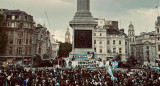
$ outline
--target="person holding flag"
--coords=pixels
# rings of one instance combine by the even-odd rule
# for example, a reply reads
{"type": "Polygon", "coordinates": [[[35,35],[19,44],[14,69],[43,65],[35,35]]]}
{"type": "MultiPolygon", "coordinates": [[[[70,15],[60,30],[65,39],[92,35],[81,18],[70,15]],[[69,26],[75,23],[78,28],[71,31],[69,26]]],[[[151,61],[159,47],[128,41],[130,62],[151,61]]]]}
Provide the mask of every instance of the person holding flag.
{"type": "Polygon", "coordinates": [[[110,62],[107,58],[106,65],[106,69],[107,67],[106,72],[109,73],[110,77],[111,75],[111,80],[114,81],[114,77],[110,66],[110,62]]]}

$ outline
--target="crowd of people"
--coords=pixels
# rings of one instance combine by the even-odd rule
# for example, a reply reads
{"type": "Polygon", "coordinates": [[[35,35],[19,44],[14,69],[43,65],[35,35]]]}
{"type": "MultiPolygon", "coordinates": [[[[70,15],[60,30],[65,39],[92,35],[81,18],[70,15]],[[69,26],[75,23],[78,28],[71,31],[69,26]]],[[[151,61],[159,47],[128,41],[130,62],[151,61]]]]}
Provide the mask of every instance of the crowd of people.
{"type": "Polygon", "coordinates": [[[7,70],[9,71],[2,70],[0,74],[0,85],[3,86],[159,86],[160,84],[160,71],[149,71],[137,70],[133,71],[129,70],[123,71],[117,70],[113,70],[114,78],[114,80],[111,80],[111,76],[106,72],[106,69],[65,69],[61,69],[55,68],[57,69],[50,69],[52,70],[46,69],[31,69],[27,71],[28,70],[12,70],[14,71],[7,70]]]}

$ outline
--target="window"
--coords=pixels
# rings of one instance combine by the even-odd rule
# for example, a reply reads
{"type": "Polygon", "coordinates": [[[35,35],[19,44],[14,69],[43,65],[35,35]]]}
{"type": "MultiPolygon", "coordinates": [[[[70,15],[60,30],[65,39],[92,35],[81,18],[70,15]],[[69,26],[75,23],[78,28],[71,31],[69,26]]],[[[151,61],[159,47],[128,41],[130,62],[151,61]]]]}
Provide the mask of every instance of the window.
{"type": "Polygon", "coordinates": [[[134,39],[133,37],[133,41],[134,43],[134,39]]]}
{"type": "Polygon", "coordinates": [[[107,52],[107,53],[111,53],[111,51],[108,47],[107,52]]]}
{"type": "Polygon", "coordinates": [[[96,48],[94,48],[95,53],[96,52],[96,48]]]}
{"type": "Polygon", "coordinates": [[[119,45],[121,45],[121,40],[119,40],[119,45]]]}
{"type": "Polygon", "coordinates": [[[149,49],[149,46],[148,46],[145,48],[149,49]]]}
{"type": "Polygon", "coordinates": [[[22,44],[22,40],[20,39],[18,39],[18,44],[21,45],[22,44]]]}
{"type": "Polygon", "coordinates": [[[100,44],[102,44],[102,41],[100,41],[100,44]]]}
{"type": "Polygon", "coordinates": [[[127,54],[127,51],[126,52],[127,54]]]}
{"type": "Polygon", "coordinates": [[[159,28],[157,28],[157,33],[159,33],[159,28]]]}
{"type": "Polygon", "coordinates": [[[26,55],[28,55],[28,47],[26,47],[25,52],[26,55]]]}
{"type": "Polygon", "coordinates": [[[28,39],[26,39],[26,44],[28,44],[28,39]]]}
{"type": "Polygon", "coordinates": [[[102,49],[100,49],[100,53],[102,53],[102,49]]]}
{"type": "Polygon", "coordinates": [[[38,52],[39,52],[40,55],[41,53],[41,49],[40,47],[38,52]]]}
{"type": "Polygon", "coordinates": [[[107,44],[111,44],[109,42],[111,41],[107,40],[107,44]]]}
{"type": "Polygon", "coordinates": [[[22,38],[23,36],[23,32],[22,31],[18,33],[19,38],[22,38]]]}
{"type": "Polygon", "coordinates": [[[20,47],[17,48],[17,53],[18,55],[22,55],[22,48],[20,47]]]}
{"type": "Polygon", "coordinates": [[[160,45],[158,45],[158,49],[160,52],[160,45]]]}
{"type": "Polygon", "coordinates": [[[9,50],[9,54],[12,54],[12,47],[10,47],[9,50]]]}
{"type": "Polygon", "coordinates": [[[115,44],[115,40],[113,40],[113,44],[115,44]]]}
{"type": "Polygon", "coordinates": [[[14,14],[13,16],[12,14],[12,20],[16,19],[15,18],[14,14]]]}
{"type": "Polygon", "coordinates": [[[96,44],[96,40],[94,40],[94,44],[96,44]]]}
{"type": "Polygon", "coordinates": [[[28,33],[27,31],[26,38],[28,38],[28,33]]]}
{"type": "Polygon", "coordinates": [[[11,30],[10,37],[14,37],[14,31],[12,31],[11,30]]]}
{"type": "Polygon", "coordinates": [[[11,26],[11,27],[15,27],[15,25],[12,21],[11,26]]]}
{"type": "Polygon", "coordinates": [[[122,49],[120,47],[119,49],[119,53],[121,54],[122,53],[122,49]]]}
{"type": "Polygon", "coordinates": [[[96,33],[94,33],[94,36],[96,36],[96,33]]]}
{"type": "Polygon", "coordinates": [[[100,36],[102,36],[102,33],[100,33],[100,36]]]}
{"type": "Polygon", "coordinates": [[[32,43],[32,39],[30,39],[30,46],[32,43]]]}
{"type": "Polygon", "coordinates": [[[13,44],[13,38],[10,38],[10,39],[9,43],[12,44],[13,44]]]}
{"type": "Polygon", "coordinates": [[[146,51],[147,55],[148,57],[149,55],[149,51],[146,51]]]}
{"type": "Polygon", "coordinates": [[[125,45],[127,45],[127,42],[125,42],[125,45]]]}
{"type": "Polygon", "coordinates": [[[116,53],[116,48],[113,48],[113,53],[116,53]]]}
{"type": "Polygon", "coordinates": [[[158,40],[160,40],[160,37],[158,37],[158,40]]]}
{"type": "Polygon", "coordinates": [[[159,58],[160,60],[160,56],[159,54],[159,58]]]}

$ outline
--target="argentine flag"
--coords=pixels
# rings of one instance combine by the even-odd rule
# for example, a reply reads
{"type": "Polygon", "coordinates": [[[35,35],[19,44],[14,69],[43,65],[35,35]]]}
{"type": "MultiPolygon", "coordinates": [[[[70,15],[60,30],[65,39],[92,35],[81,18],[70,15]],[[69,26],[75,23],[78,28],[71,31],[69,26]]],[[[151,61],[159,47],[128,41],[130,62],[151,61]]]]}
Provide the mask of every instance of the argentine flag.
{"type": "Polygon", "coordinates": [[[105,72],[109,73],[110,77],[111,75],[111,80],[114,80],[114,77],[111,69],[109,65],[109,61],[106,62],[107,71],[105,72]]]}
{"type": "Polygon", "coordinates": [[[112,68],[115,69],[113,68],[118,68],[118,63],[119,62],[116,61],[112,62],[112,68]]]}
{"type": "Polygon", "coordinates": [[[114,77],[112,71],[110,67],[108,67],[107,74],[108,72],[111,77],[111,80],[114,81],[114,77]]]}
{"type": "Polygon", "coordinates": [[[157,67],[155,70],[155,71],[160,70],[160,67],[157,67]]]}

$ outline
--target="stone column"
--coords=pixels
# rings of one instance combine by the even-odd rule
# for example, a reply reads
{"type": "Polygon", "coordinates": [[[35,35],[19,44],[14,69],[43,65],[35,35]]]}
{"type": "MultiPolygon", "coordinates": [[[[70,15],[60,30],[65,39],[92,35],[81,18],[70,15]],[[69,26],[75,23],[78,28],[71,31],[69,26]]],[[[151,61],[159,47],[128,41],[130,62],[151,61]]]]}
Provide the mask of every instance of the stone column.
{"type": "Polygon", "coordinates": [[[85,11],[89,12],[90,8],[90,0],[77,0],[77,12],[85,11]]]}

